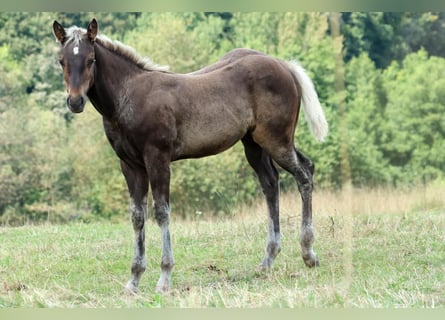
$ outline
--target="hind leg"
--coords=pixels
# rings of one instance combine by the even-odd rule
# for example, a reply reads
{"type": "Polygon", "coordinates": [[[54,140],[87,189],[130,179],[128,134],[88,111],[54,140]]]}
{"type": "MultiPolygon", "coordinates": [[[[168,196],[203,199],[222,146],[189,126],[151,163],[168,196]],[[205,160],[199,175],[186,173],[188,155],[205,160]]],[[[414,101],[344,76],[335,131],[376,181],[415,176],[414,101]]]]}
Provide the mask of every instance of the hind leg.
{"type": "Polygon", "coordinates": [[[302,201],[302,222],[301,227],[300,242],[302,250],[302,257],[305,263],[309,267],[319,266],[319,261],[313,249],[314,235],[312,223],[312,202],[313,180],[314,167],[312,162],[292,146],[292,148],[288,148],[287,151],[274,153],[273,158],[279,165],[294,176],[298,186],[302,201]]]}
{"type": "Polygon", "coordinates": [[[267,246],[266,245],[265,255],[259,267],[266,269],[271,267],[276,257],[279,253],[281,249],[281,240],[279,218],[279,184],[278,186],[279,177],[278,173],[272,162],[270,156],[257,144],[252,140],[250,136],[246,136],[242,140],[244,147],[246,157],[249,163],[255,171],[259,179],[267,203],[269,214],[269,222],[267,246]]]}

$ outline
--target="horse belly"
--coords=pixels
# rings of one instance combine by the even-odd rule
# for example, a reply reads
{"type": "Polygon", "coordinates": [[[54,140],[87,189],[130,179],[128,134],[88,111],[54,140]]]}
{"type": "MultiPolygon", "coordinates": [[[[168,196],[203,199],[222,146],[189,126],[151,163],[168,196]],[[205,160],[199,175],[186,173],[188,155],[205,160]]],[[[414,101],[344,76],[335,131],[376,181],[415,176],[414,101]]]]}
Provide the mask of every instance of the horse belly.
{"type": "Polygon", "coordinates": [[[217,112],[207,115],[202,115],[195,117],[190,121],[182,125],[178,132],[177,146],[175,151],[175,158],[177,159],[202,157],[217,154],[226,150],[232,146],[244,136],[248,130],[252,116],[247,112],[235,115],[229,112],[224,112],[220,113],[217,112]]]}

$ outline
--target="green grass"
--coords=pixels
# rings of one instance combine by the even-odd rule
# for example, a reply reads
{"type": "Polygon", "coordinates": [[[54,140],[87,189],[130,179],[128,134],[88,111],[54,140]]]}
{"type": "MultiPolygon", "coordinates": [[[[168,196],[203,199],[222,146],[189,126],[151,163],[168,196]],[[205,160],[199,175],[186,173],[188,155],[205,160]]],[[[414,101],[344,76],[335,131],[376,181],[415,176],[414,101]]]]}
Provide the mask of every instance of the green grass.
{"type": "Polygon", "coordinates": [[[433,202],[422,197],[415,202],[409,194],[405,199],[409,206],[389,210],[381,205],[389,198],[399,202],[400,194],[375,194],[355,192],[347,195],[314,195],[314,224],[316,232],[315,249],[322,265],[316,269],[307,269],[300,258],[299,237],[299,217],[293,212],[300,209],[298,200],[288,195],[284,197],[282,215],[283,249],[270,272],[262,273],[256,270],[264,251],[267,230],[265,209],[262,203],[243,209],[232,218],[194,221],[183,221],[173,218],[171,225],[175,262],[171,292],[165,295],[156,294],[153,290],[159,275],[160,253],[160,232],[155,223],[149,220],[146,233],[148,267],[141,284],[139,296],[131,297],[124,295],[123,287],[128,279],[133,237],[130,223],[114,224],[108,223],[30,226],[0,229],[0,307],[304,307],[445,307],[445,206],[440,191],[433,202]],[[362,197],[375,197],[375,212],[370,212],[362,197]]]}

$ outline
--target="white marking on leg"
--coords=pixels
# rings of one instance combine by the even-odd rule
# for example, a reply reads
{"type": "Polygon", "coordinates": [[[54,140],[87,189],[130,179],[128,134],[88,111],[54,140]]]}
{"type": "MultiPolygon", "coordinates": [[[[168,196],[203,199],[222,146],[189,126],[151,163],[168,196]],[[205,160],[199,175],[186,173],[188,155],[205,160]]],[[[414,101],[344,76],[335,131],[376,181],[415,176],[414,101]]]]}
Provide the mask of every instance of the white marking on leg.
{"type": "Polygon", "coordinates": [[[167,219],[161,226],[162,251],[161,266],[161,274],[156,287],[156,291],[161,293],[168,291],[170,287],[172,270],[174,265],[174,260],[172,251],[170,234],[169,227],[169,222],[167,219]]]}
{"type": "Polygon", "coordinates": [[[303,224],[301,228],[300,242],[302,250],[302,256],[305,263],[308,267],[312,267],[320,265],[319,264],[319,262],[315,252],[314,251],[312,246],[314,241],[314,234],[312,224],[306,225],[303,224]]]}
{"type": "Polygon", "coordinates": [[[275,228],[273,220],[270,217],[269,220],[268,239],[266,249],[265,256],[260,266],[262,268],[270,268],[272,265],[275,259],[281,250],[281,236],[279,232],[275,233],[275,228]]]}
{"type": "Polygon", "coordinates": [[[131,273],[131,278],[128,282],[126,286],[126,291],[130,293],[135,293],[137,292],[140,280],[146,268],[147,263],[145,253],[145,232],[144,223],[146,218],[147,208],[147,199],[145,196],[140,205],[137,205],[134,201],[134,199],[131,199],[130,206],[131,217],[134,231],[134,250],[132,262],[131,273]]]}

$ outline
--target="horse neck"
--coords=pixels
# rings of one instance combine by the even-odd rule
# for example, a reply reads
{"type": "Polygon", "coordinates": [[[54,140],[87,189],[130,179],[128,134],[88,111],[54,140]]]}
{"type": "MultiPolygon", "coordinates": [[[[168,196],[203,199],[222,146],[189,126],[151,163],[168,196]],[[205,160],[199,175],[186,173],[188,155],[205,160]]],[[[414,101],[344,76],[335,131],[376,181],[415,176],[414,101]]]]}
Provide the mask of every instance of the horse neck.
{"type": "Polygon", "coordinates": [[[93,105],[102,116],[110,119],[115,118],[118,111],[118,102],[124,85],[128,78],[134,76],[141,71],[134,63],[114,52],[96,43],[95,50],[96,66],[94,84],[88,92],[88,96],[93,105]]]}

